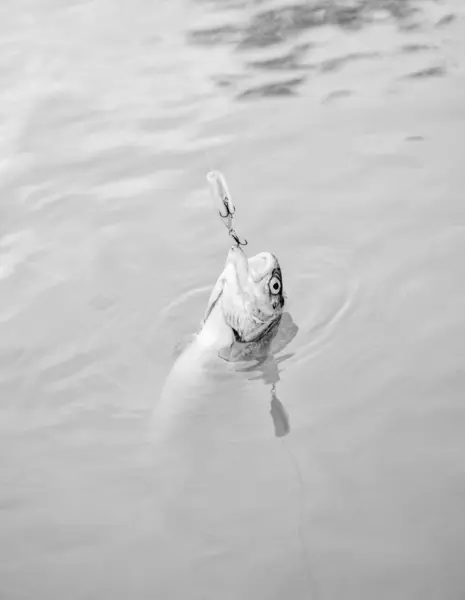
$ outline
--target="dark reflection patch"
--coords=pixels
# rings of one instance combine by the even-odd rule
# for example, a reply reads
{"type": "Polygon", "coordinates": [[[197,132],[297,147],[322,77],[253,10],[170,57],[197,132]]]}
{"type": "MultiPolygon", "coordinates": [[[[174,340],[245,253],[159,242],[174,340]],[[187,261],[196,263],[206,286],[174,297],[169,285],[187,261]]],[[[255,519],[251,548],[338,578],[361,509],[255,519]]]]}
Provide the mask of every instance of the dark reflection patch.
{"type": "Polygon", "coordinates": [[[304,81],[304,77],[300,77],[277,83],[271,83],[249,88],[239,94],[237,98],[243,99],[248,98],[246,99],[254,98],[280,96],[290,96],[295,94],[295,89],[304,81]]]}
{"type": "Polygon", "coordinates": [[[407,75],[406,78],[411,79],[420,79],[432,77],[438,77],[446,75],[446,70],[444,66],[434,66],[428,68],[422,69],[414,72],[407,75]]]}
{"type": "MultiPolygon", "coordinates": [[[[191,29],[187,34],[189,43],[199,46],[229,46],[232,52],[245,56],[241,76],[247,79],[246,88],[242,84],[234,89],[234,83],[238,84],[237,72],[234,81],[227,73],[217,74],[214,78],[215,83],[223,88],[230,87],[238,100],[268,97],[291,97],[296,95],[299,87],[311,71],[322,72],[332,72],[342,68],[351,61],[378,58],[380,53],[370,52],[349,53],[345,56],[318,62],[312,62],[312,51],[318,44],[311,39],[302,39],[302,34],[328,26],[350,31],[355,31],[382,18],[394,22],[400,30],[407,31],[418,27],[418,15],[421,15],[421,1],[401,0],[317,0],[277,6],[266,0],[250,0],[244,3],[233,0],[225,0],[209,5],[219,18],[224,10],[224,22],[215,26],[191,29]],[[275,74],[288,72],[289,79],[278,79],[275,74]],[[267,81],[257,81],[259,74],[267,74],[267,81]]],[[[203,0],[191,0],[198,3],[203,0]]]]}

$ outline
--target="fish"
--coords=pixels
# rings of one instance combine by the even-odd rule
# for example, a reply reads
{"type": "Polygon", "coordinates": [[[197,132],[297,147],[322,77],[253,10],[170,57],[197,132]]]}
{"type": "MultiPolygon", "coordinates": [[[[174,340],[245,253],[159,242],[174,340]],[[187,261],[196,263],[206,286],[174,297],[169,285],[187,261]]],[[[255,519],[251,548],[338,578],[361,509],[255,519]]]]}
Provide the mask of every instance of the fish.
{"type": "Polygon", "coordinates": [[[177,359],[168,375],[159,400],[154,408],[153,421],[160,433],[167,434],[179,418],[195,409],[196,401],[206,396],[202,391],[218,368],[218,363],[223,361],[234,362],[255,355],[263,354],[277,332],[285,304],[282,271],[277,257],[269,252],[262,252],[248,259],[240,245],[234,245],[229,249],[224,268],[212,289],[200,327],[190,343],[177,359]]]}

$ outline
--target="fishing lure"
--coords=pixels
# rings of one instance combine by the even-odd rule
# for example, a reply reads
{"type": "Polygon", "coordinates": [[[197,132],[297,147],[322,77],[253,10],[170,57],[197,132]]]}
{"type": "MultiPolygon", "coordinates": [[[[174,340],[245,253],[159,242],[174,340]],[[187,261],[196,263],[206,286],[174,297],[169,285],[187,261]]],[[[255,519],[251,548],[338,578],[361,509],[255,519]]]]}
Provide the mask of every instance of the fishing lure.
{"type": "Polygon", "coordinates": [[[217,206],[220,217],[222,221],[228,230],[229,235],[232,237],[238,246],[244,246],[248,244],[247,240],[241,240],[233,228],[233,220],[236,210],[231,198],[224,176],[220,171],[211,171],[207,173],[207,180],[210,186],[213,198],[217,206]]]}

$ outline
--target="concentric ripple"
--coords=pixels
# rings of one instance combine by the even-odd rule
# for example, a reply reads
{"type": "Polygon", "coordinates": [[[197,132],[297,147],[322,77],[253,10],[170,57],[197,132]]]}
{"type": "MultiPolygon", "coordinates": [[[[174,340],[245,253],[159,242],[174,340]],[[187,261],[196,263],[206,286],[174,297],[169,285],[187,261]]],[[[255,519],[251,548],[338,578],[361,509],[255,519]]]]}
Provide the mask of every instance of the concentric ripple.
{"type": "Polygon", "coordinates": [[[335,336],[339,328],[355,309],[358,286],[358,282],[350,265],[332,249],[323,248],[318,251],[312,250],[312,261],[305,265],[300,266],[294,277],[290,274],[287,278],[287,288],[289,295],[289,310],[300,331],[289,349],[295,354],[289,362],[289,367],[299,365],[322,352],[326,343],[335,336]]]}
{"type": "MultiPolygon", "coordinates": [[[[344,320],[348,318],[355,308],[358,283],[351,267],[337,252],[329,248],[321,248],[312,250],[312,261],[304,265],[297,265],[295,273],[286,274],[286,290],[289,300],[286,308],[299,330],[295,338],[285,351],[293,353],[288,362],[289,367],[299,365],[321,352],[326,342],[335,335],[344,320]]],[[[168,352],[175,356],[179,354],[197,330],[205,310],[212,284],[186,289],[164,307],[159,316],[158,332],[167,343],[168,352]]]]}

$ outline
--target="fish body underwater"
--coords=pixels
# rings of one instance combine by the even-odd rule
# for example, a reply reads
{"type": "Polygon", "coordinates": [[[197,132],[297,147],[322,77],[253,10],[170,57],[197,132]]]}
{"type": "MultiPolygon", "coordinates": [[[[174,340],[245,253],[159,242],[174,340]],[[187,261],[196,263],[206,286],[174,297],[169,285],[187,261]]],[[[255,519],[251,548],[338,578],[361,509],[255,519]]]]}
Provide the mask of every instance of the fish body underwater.
{"type": "Polygon", "coordinates": [[[281,268],[276,257],[268,252],[262,252],[248,259],[239,246],[233,246],[229,251],[224,269],[212,290],[200,330],[178,358],[170,371],[155,409],[152,422],[157,437],[162,438],[170,434],[174,426],[199,408],[199,404],[205,397],[205,386],[216,378],[227,377],[227,362],[234,362],[252,356],[263,354],[276,332],[283,312],[284,298],[281,268]]]}

